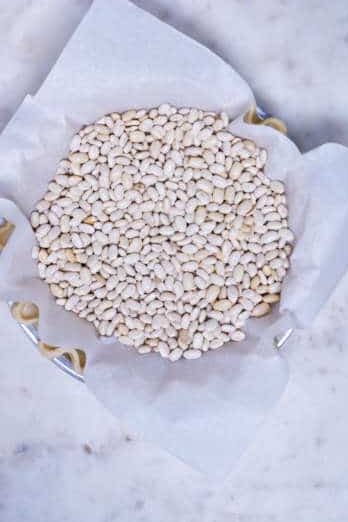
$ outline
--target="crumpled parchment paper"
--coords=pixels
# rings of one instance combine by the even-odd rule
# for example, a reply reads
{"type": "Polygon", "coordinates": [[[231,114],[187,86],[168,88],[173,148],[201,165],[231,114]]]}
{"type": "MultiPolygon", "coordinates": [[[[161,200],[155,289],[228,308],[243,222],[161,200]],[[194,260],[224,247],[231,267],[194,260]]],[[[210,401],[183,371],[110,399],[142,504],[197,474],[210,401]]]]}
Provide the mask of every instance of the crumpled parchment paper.
{"type": "Polygon", "coordinates": [[[231,67],[210,51],[125,0],[96,0],[71,39],[35,97],[27,97],[0,138],[0,214],[15,224],[16,228],[0,257],[0,298],[7,300],[29,300],[38,304],[40,311],[40,337],[46,342],[54,345],[80,347],[87,352],[86,384],[101,401],[130,428],[211,477],[220,478],[227,474],[255,434],[255,430],[279,397],[287,382],[286,349],[283,356],[273,349],[273,337],[292,326],[308,327],[347,268],[348,243],[345,239],[348,221],[346,198],[348,191],[348,148],[334,144],[328,144],[303,155],[289,139],[270,128],[243,123],[242,116],[255,101],[250,87],[231,67]],[[280,305],[268,317],[248,321],[248,337],[243,343],[232,343],[195,361],[182,360],[173,364],[155,354],[143,356],[117,342],[105,346],[98,340],[92,326],[56,305],[46,286],[38,277],[35,263],[31,258],[31,249],[35,241],[28,219],[36,201],[42,197],[60,159],[67,153],[70,139],[81,126],[109,112],[156,106],[163,102],[227,112],[232,121],[230,130],[238,135],[251,138],[268,150],[269,159],[265,170],[268,176],[286,182],[291,227],[297,237],[289,273],[284,284],[280,305]]]}

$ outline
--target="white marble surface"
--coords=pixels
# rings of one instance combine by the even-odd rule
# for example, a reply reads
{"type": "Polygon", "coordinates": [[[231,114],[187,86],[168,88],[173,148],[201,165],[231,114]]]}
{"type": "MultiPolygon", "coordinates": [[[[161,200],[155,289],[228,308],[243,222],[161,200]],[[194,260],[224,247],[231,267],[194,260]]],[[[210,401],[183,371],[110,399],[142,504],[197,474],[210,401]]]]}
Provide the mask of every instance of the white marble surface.
{"type": "MultiPolygon", "coordinates": [[[[348,425],[346,401],[348,390],[348,366],[346,314],[348,302],[348,277],[340,284],[310,332],[296,333],[287,347],[291,377],[286,391],[235,470],[223,485],[211,484],[160,450],[138,440],[106,412],[84,387],[62,374],[46,360],[41,359],[10,318],[6,306],[0,305],[1,330],[0,339],[0,520],[6,522],[74,522],[78,520],[98,522],[130,521],[241,522],[344,522],[348,507],[348,425]]],[[[250,83],[263,107],[287,120],[291,135],[304,150],[329,140],[348,144],[347,80],[348,40],[348,4],[343,0],[326,3],[313,0],[288,2],[277,0],[243,2],[236,0],[136,0],[138,4],[209,46],[237,68],[250,83]]],[[[4,125],[27,92],[33,93],[49,70],[67,38],[89,5],[91,0],[12,0],[0,2],[0,127],[4,125]]]]}

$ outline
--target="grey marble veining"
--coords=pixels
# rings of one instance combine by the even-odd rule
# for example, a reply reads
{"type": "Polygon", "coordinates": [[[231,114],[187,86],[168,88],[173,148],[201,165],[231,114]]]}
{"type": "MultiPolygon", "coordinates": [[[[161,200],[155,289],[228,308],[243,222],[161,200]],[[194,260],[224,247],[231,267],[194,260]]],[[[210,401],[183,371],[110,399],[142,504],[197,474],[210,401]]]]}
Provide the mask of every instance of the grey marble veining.
{"type": "Polygon", "coordinates": [[[271,0],[265,2],[254,0],[246,2],[235,0],[196,1],[176,0],[135,0],[136,4],[149,10],[165,21],[208,46],[239,71],[252,87],[259,102],[267,111],[284,119],[288,125],[290,134],[303,150],[308,150],[324,142],[334,141],[348,145],[348,114],[345,109],[348,99],[347,89],[348,35],[348,4],[343,0],[336,0],[332,2],[271,0]]]}
{"type": "MultiPolygon", "coordinates": [[[[73,381],[37,354],[10,317],[6,305],[0,305],[0,520],[6,522],[73,522],[156,521],[215,522],[345,522],[348,508],[348,428],[346,398],[348,391],[347,317],[348,299],[348,280],[346,276],[309,332],[297,332],[286,347],[290,370],[290,382],[285,392],[234,471],[224,484],[214,485],[159,449],[142,442],[112,417],[81,384],[73,381]]],[[[250,83],[259,101],[267,110],[285,119],[294,140],[305,150],[329,140],[348,144],[347,80],[348,46],[348,5],[346,1],[321,2],[314,0],[288,2],[277,0],[243,2],[235,0],[136,0],[138,4],[210,47],[235,67],[250,83]]],[[[4,126],[27,92],[34,93],[54,62],[68,37],[90,4],[90,0],[13,0],[0,5],[0,127],[4,126]]]]}

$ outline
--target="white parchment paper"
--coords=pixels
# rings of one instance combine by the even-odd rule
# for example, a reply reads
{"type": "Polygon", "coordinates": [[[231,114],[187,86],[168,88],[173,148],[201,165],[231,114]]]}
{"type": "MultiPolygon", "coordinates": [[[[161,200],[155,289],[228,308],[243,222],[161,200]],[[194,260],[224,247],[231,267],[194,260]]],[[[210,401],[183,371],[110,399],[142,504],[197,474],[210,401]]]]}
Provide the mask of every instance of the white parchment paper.
{"type": "Polygon", "coordinates": [[[87,353],[86,383],[99,399],[132,429],[196,468],[218,478],[226,475],[254,435],[255,430],[280,395],[287,381],[287,361],[272,348],[272,337],[292,325],[308,326],[346,269],[348,257],[348,247],[342,240],[348,218],[345,197],[348,187],[347,165],[348,149],[337,145],[326,145],[303,156],[290,140],[270,128],[244,124],[240,116],[255,102],[250,88],[229,65],[205,48],[124,0],[96,0],[68,44],[35,98],[27,97],[0,139],[0,214],[15,224],[16,228],[0,258],[0,297],[9,300],[32,300],[40,306],[40,337],[50,344],[83,348],[87,353]],[[54,175],[58,160],[66,154],[71,137],[81,126],[109,112],[158,105],[163,102],[227,112],[232,120],[231,129],[236,134],[253,139],[268,150],[267,176],[285,181],[287,187],[291,226],[297,237],[290,273],[285,283],[280,305],[269,317],[249,322],[247,340],[208,354],[197,361],[182,360],[173,364],[155,354],[142,356],[116,342],[109,345],[100,343],[90,325],[56,305],[45,284],[38,278],[35,265],[30,256],[34,235],[28,222],[30,212],[54,175]]]}

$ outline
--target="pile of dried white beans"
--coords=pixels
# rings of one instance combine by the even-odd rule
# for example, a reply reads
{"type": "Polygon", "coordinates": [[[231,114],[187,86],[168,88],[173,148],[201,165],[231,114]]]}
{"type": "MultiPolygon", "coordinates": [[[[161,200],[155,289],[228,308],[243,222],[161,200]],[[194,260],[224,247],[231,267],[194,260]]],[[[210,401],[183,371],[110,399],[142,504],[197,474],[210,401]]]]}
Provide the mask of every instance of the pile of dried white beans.
{"type": "Polygon", "coordinates": [[[38,260],[39,276],[48,283],[57,303],[93,324],[101,336],[116,336],[121,343],[134,346],[142,354],[154,351],[172,361],[197,358],[210,349],[216,349],[229,341],[241,341],[246,336],[242,330],[247,318],[264,316],[278,300],[294,237],[288,227],[286,198],[283,183],[266,178],[263,169],[268,155],[252,141],[234,136],[228,130],[227,115],[187,108],[180,109],[164,104],[155,109],[113,113],[81,129],[71,141],[69,157],[61,161],[48,190],[31,215],[31,221],[38,243],[33,250],[33,257],[38,260]]]}

